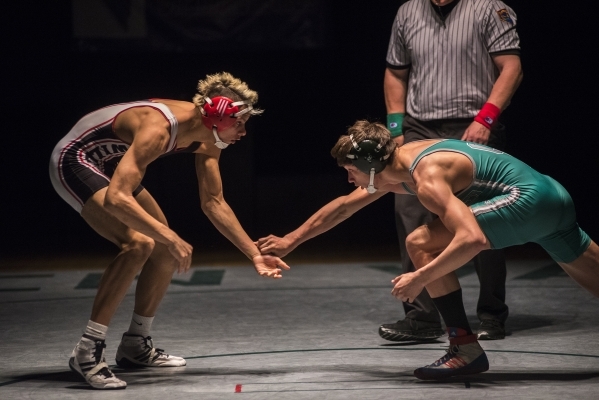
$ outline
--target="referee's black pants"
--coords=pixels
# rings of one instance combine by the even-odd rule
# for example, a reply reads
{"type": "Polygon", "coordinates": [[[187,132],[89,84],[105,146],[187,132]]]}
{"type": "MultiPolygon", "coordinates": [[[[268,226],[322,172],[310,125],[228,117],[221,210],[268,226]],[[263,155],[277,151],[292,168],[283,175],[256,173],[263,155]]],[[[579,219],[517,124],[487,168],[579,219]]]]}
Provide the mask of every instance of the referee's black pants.
{"type": "MultiPolygon", "coordinates": [[[[480,291],[477,306],[477,315],[480,320],[487,319],[493,319],[503,322],[507,319],[509,310],[505,302],[506,265],[503,250],[485,250],[472,259],[480,282],[480,291]]],[[[407,235],[418,227],[431,221],[435,216],[420,204],[416,196],[411,195],[395,194],[395,215],[401,255],[402,268],[404,272],[413,272],[415,268],[407,252],[405,244],[407,235]]],[[[471,123],[473,119],[452,119],[429,121],[419,121],[406,114],[403,124],[405,143],[425,139],[449,138],[460,139],[465,130],[471,123]]],[[[421,321],[440,322],[440,316],[427,291],[423,290],[413,303],[403,302],[406,317],[421,321]]],[[[492,130],[488,145],[501,150],[505,147],[505,127],[499,122],[492,130]]]]}

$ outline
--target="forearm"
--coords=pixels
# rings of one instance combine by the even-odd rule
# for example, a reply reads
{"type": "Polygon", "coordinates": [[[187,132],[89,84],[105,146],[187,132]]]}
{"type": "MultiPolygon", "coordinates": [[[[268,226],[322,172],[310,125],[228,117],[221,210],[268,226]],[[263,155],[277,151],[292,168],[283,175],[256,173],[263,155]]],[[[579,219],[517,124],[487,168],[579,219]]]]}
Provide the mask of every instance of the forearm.
{"type": "Polygon", "coordinates": [[[171,243],[176,234],[172,230],[149,214],[139,204],[133,196],[120,193],[114,194],[107,193],[104,204],[107,210],[120,221],[128,227],[149,237],[160,243],[167,244],[171,243]]]}
{"type": "Polygon", "coordinates": [[[230,206],[223,200],[213,200],[203,205],[202,208],[204,212],[219,232],[224,236],[240,250],[244,254],[251,260],[256,256],[261,254],[255,244],[247,234],[241,225],[230,206]]]}
{"type": "Polygon", "coordinates": [[[456,270],[468,262],[481,251],[489,246],[481,242],[476,242],[468,238],[456,235],[447,247],[433,260],[423,267],[418,269],[416,273],[420,276],[425,286],[450,273],[456,270]]]}
{"type": "Polygon", "coordinates": [[[343,205],[344,196],[336,199],[324,206],[314,214],[299,227],[285,236],[285,237],[291,241],[294,249],[301,244],[331,229],[349,217],[354,213],[347,210],[343,205]]]}
{"type": "Polygon", "coordinates": [[[522,70],[519,63],[513,64],[515,65],[504,66],[500,74],[493,87],[487,102],[491,103],[498,107],[501,111],[505,110],[520,84],[523,78],[522,70]]]}
{"type": "Polygon", "coordinates": [[[387,113],[389,114],[394,113],[405,113],[406,109],[405,105],[407,90],[407,77],[408,73],[407,70],[392,71],[388,67],[385,71],[384,82],[384,95],[387,113]]]}

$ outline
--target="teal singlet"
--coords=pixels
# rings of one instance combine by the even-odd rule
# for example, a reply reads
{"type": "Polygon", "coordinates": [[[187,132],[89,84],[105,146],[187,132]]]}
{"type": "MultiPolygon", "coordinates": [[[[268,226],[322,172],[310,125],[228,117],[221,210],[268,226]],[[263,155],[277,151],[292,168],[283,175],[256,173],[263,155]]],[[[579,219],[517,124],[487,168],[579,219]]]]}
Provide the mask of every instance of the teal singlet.
{"type": "MultiPolygon", "coordinates": [[[[469,158],[473,166],[473,178],[471,184],[465,189],[454,195],[470,207],[478,223],[494,249],[531,242],[539,243],[556,261],[567,263],[576,259],[587,249],[591,241],[587,234],[578,227],[572,199],[564,187],[552,178],[538,172],[523,162],[503,152],[484,145],[452,139],[445,139],[433,144],[418,155],[410,167],[411,175],[421,159],[436,152],[453,152],[461,154],[469,158]]],[[[413,193],[404,183],[404,188],[413,193]]]]}

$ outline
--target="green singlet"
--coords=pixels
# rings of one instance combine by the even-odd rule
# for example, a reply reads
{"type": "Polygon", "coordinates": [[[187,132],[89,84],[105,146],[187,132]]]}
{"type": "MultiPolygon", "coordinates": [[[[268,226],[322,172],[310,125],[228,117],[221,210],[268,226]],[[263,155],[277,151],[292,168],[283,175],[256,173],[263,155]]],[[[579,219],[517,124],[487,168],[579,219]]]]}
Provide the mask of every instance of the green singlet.
{"type": "Polygon", "coordinates": [[[500,248],[532,242],[539,243],[555,261],[566,263],[576,260],[589,246],[592,241],[587,234],[578,227],[572,199],[564,187],[552,178],[538,172],[523,162],[503,152],[484,145],[447,138],[432,145],[419,154],[410,167],[411,175],[423,157],[436,152],[453,152],[462,154],[471,160],[473,167],[473,180],[467,188],[454,194],[462,201],[470,207],[478,223],[490,242],[492,248],[500,248]]]}

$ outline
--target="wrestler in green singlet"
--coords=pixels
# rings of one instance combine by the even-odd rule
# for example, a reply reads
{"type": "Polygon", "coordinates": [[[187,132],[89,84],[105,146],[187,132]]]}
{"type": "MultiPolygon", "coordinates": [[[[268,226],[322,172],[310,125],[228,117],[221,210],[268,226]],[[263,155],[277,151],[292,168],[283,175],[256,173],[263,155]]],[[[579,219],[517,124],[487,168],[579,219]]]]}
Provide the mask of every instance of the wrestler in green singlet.
{"type": "MultiPolygon", "coordinates": [[[[576,221],[575,209],[570,195],[563,186],[552,178],[540,173],[521,161],[503,152],[484,145],[452,139],[447,139],[436,143],[427,148],[415,159],[410,168],[412,174],[420,160],[430,154],[441,151],[448,151],[462,154],[469,158],[473,165],[473,180],[469,187],[455,194],[461,200],[471,208],[482,230],[489,240],[493,248],[501,248],[531,242],[539,243],[555,261],[567,263],[573,261],[587,249],[591,241],[588,235],[580,229],[576,221]]],[[[409,192],[413,193],[405,184],[403,185],[409,192]]]]}

